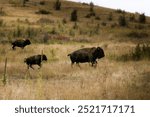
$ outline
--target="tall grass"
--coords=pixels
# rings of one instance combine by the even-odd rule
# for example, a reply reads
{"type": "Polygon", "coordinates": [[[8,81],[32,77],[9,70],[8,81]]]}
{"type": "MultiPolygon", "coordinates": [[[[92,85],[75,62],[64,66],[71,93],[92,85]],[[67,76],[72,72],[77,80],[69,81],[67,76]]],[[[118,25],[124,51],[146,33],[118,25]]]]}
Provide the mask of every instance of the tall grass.
{"type": "Polygon", "coordinates": [[[130,61],[128,60],[137,61],[142,60],[147,59],[145,60],[150,60],[150,45],[148,44],[137,44],[135,48],[131,51],[129,52],[131,53],[124,54],[118,57],[117,56],[117,60],[130,61]]]}

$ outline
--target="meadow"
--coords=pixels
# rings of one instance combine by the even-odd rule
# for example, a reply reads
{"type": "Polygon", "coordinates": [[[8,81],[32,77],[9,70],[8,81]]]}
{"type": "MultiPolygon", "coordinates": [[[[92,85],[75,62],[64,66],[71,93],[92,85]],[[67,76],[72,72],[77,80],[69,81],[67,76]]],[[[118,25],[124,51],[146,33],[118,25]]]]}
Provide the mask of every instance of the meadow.
{"type": "MultiPolygon", "coordinates": [[[[63,5],[61,11],[56,11],[52,8],[55,0],[44,0],[48,3],[44,6],[39,4],[40,0],[29,0],[25,7],[20,6],[20,3],[13,3],[9,0],[4,1],[0,0],[0,7],[4,6],[1,13],[0,20],[0,74],[0,99],[22,99],[40,100],[47,99],[45,100],[58,99],[63,100],[80,99],[90,100],[109,99],[150,99],[150,61],[149,56],[138,60],[127,59],[123,60],[118,59],[123,55],[129,54],[133,52],[138,44],[150,44],[149,36],[150,22],[149,17],[147,17],[147,22],[142,24],[137,21],[133,22],[129,21],[129,16],[134,14],[127,13],[124,15],[127,17],[128,25],[124,27],[118,25],[118,18],[120,15],[119,11],[96,6],[95,10],[97,17],[85,18],[86,14],[89,13],[89,5],[70,2],[62,1],[63,5]],[[78,49],[86,47],[94,47],[103,47],[106,56],[98,61],[98,66],[95,68],[90,66],[88,63],[80,64],[81,68],[76,65],[74,65],[72,69],[68,54],[78,49]],[[24,58],[41,53],[46,54],[48,61],[42,63],[42,68],[38,70],[38,66],[34,66],[34,69],[27,69],[27,66],[24,62],[24,58]],[[11,47],[11,42],[16,39],[23,39],[28,38],[31,40],[32,44],[23,49],[17,48],[13,51],[11,47]],[[69,15],[75,7],[78,11],[78,16],[79,20],[76,22],[71,22],[69,15]],[[36,13],[40,9],[47,9],[51,14],[45,15],[36,13]],[[112,20],[107,20],[111,12],[113,15],[112,20]],[[6,73],[5,70],[5,61],[7,57],[6,73]]],[[[135,14],[134,13],[136,20],[140,14],[135,14]]]]}

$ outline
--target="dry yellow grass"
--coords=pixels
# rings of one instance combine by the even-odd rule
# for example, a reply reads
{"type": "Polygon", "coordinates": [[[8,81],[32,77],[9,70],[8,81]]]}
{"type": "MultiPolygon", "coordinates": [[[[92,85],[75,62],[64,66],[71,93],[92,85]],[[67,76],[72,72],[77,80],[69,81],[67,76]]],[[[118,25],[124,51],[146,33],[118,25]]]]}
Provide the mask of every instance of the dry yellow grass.
{"type": "Polygon", "coordinates": [[[103,47],[107,56],[99,61],[97,68],[93,68],[88,65],[90,64],[81,64],[81,69],[75,65],[72,69],[70,64],[70,60],[67,56],[68,53],[80,48],[84,46],[85,47],[98,46],[98,44],[87,44],[79,43],[77,44],[54,44],[50,45],[34,44],[31,46],[29,46],[23,50],[18,48],[16,51],[11,50],[10,45],[0,45],[1,51],[4,51],[0,58],[0,77],[2,82],[3,75],[4,61],[6,56],[8,59],[7,74],[7,83],[4,87],[1,81],[0,88],[0,99],[150,99],[150,95],[149,90],[150,86],[149,82],[150,70],[150,61],[142,61],[136,62],[132,61],[128,62],[119,62],[109,59],[109,54],[113,52],[120,54],[129,51],[122,48],[132,49],[134,45],[129,43],[122,43],[118,46],[117,44],[109,43],[102,43],[99,46],[103,47]],[[34,66],[35,70],[31,69],[27,70],[27,66],[23,63],[24,58],[35,54],[39,54],[43,49],[48,58],[48,62],[43,63],[41,70],[36,66],[34,66]]]}
{"type": "MultiPolygon", "coordinates": [[[[118,56],[127,53],[135,47],[137,43],[149,43],[149,37],[138,39],[127,37],[126,34],[135,30],[142,31],[134,26],[139,25],[145,28],[141,30],[149,35],[150,21],[147,16],[147,21],[144,25],[137,22],[129,22],[128,27],[120,27],[117,25],[118,17],[123,14],[116,13],[115,10],[102,8],[103,7],[95,7],[96,15],[100,17],[100,20],[96,20],[95,17],[89,18],[84,18],[89,12],[89,6],[71,2],[63,1],[61,11],[54,11],[53,6],[55,0],[44,0],[48,2],[43,6],[39,4],[39,0],[31,0],[28,2],[26,7],[17,6],[10,4],[8,0],[0,0],[0,5],[6,14],[1,16],[0,41],[7,43],[5,44],[0,43],[0,99],[150,99],[150,90],[149,92],[150,85],[149,81],[150,75],[150,61],[146,60],[135,62],[136,61],[121,62],[113,60],[111,56],[118,56]],[[99,46],[103,48],[106,54],[105,58],[99,60],[97,68],[90,67],[89,64],[81,64],[81,69],[75,65],[71,69],[70,60],[67,54],[75,50],[85,47],[91,47],[93,46],[99,46]],[[18,47],[14,52],[11,48],[11,46],[8,42],[17,38],[26,38],[27,34],[24,30],[29,27],[33,28],[37,28],[41,31],[35,30],[39,33],[30,38],[32,45],[28,46],[23,50],[18,47]],[[43,64],[40,70],[36,65],[34,70],[30,69],[28,70],[26,65],[24,62],[24,58],[43,52],[48,57],[48,61],[43,64]],[[78,10],[78,16],[77,29],[73,29],[74,22],[70,22],[70,14],[74,8],[78,10]],[[7,76],[7,82],[5,86],[3,84],[3,78],[5,62],[6,57],[8,60],[6,78],[7,76]],[[43,42],[44,33],[48,33],[52,38],[49,39],[47,44],[36,44],[36,42],[43,42]],[[45,9],[53,13],[48,15],[35,14],[40,9],[45,9]],[[24,32],[23,34],[18,37],[14,35],[18,26],[22,26],[20,30],[24,32]],[[59,39],[55,41],[57,37],[61,39],[62,36],[70,38],[70,41],[64,40],[60,41],[59,39]],[[108,16],[111,11],[113,15],[113,20],[108,22],[108,16]],[[51,34],[52,28],[56,28],[58,35],[51,34]],[[90,34],[96,29],[98,30],[97,34],[90,34]],[[66,25],[62,22],[65,17],[66,21],[66,25]],[[42,19],[45,19],[41,23],[37,22],[42,19]],[[58,40],[62,44],[56,44],[58,40]],[[80,43],[82,42],[89,42],[87,43],[80,43]],[[54,44],[48,44],[53,42],[54,44]],[[110,26],[114,25],[114,27],[110,26]]],[[[130,14],[125,13],[127,20],[130,14]]],[[[34,33],[33,29],[30,33],[34,33]]],[[[137,19],[137,14],[134,15],[137,19]]]]}

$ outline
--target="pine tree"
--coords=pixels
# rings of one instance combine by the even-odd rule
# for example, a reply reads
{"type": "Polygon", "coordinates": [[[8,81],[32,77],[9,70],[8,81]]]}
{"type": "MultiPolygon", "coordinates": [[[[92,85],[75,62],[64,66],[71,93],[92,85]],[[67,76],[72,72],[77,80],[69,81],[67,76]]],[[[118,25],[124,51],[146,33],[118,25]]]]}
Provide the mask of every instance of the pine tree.
{"type": "Polygon", "coordinates": [[[122,17],[121,15],[118,19],[118,21],[119,25],[123,27],[127,25],[126,19],[124,15],[122,17]]]}
{"type": "Polygon", "coordinates": [[[139,23],[145,23],[146,22],[146,18],[144,13],[142,14],[140,14],[139,17],[139,23]]]}
{"type": "Polygon", "coordinates": [[[90,12],[94,12],[94,5],[92,1],[90,4],[90,12]]]}
{"type": "Polygon", "coordinates": [[[71,21],[75,21],[74,22],[78,20],[77,11],[78,10],[73,10],[71,14],[71,21]]]}
{"type": "Polygon", "coordinates": [[[57,10],[61,10],[61,2],[58,0],[56,0],[55,4],[54,5],[54,9],[57,10]]]}

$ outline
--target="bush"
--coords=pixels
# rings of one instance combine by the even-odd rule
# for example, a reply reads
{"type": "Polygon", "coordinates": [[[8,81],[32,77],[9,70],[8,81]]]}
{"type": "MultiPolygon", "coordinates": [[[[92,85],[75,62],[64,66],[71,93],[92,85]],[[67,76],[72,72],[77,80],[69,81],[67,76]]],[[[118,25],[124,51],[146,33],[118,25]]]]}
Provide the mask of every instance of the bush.
{"type": "Polygon", "coordinates": [[[43,38],[43,42],[46,43],[48,42],[49,38],[49,37],[48,33],[45,33],[43,38]]]}
{"type": "Polygon", "coordinates": [[[121,15],[118,19],[119,26],[122,26],[123,27],[127,25],[126,19],[124,15],[122,17],[121,15]]]}
{"type": "Polygon", "coordinates": [[[29,26],[29,27],[26,28],[25,32],[25,36],[28,36],[26,37],[31,38],[37,36],[37,35],[39,32],[40,31],[35,28],[29,26]]]}
{"type": "Polygon", "coordinates": [[[5,24],[4,23],[3,19],[0,19],[0,25],[1,27],[5,24]]]}
{"type": "Polygon", "coordinates": [[[41,5],[45,5],[45,1],[40,1],[39,4],[41,5]]]}
{"type": "Polygon", "coordinates": [[[118,9],[117,8],[116,13],[125,14],[126,12],[124,10],[118,9]]]}
{"type": "Polygon", "coordinates": [[[134,26],[135,29],[139,29],[140,30],[145,28],[145,26],[140,24],[138,24],[134,26]]]}
{"type": "Polygon", "coordinates": [[[56,1],[54,5],[54,9],[56,10],[60,10],[61,8],[61,2],[58,0],[56,0],[56,1]]]}
{"type": "MultiPolygon", "coordinates": [[[[89,13],[84,17],[88,18],[91,18],[92,16],[96,16],[95,12],[91,12],[89,13]]],[[[98,17],[98,16],[97,15],[97,17],[98,17]]]]}
{"type": "Polygon", "coordinates": [[[1,7],[0,10],[0,15],[2,16],[6,15],[6,14],[3,9],[3,7],[1,7]]]}
{"type": "Polygon", "coordinates": [[[129,54],[125,54],[119,57],[117,57],[117,60],[126,61],[132,60],[137,61],[141,60],[146,59],[150,60],[150,45],[146,44],[140,44],[142,45],[138,44],[137,44],[133,51],[132,50],[129,54]]]}
{"type": "Polygon", "coordinates": [[[48,24],[49,23],[53,24],[54,22],[54,20],[46,18],[41,18],[36,22],[39,23],[44,23],[48,24]]]}
{"type": "Polygon", "coordinates": [[[94,12],[94,6],[93,2],[90,2],[90,12],[94,12]]]}
{"type": "Polygon", "coordinates": [[[131,38],[145,38],[149,36],[146,32],[140,32],[136,31],[132,31],[126,35],[131,38]]]}
{"type": "Polygon", "coordinates": [[[66,24],[67,22],[66,18],[63,18],[62,21],[63,24],[66,24]]]}
{"type": "Polygon", "coordinates": [[[40,14],[44,14],[45,15],[50,14],[52,13],[44,9],[41,9],[37,12],[35,13],[40,14]]]}
{"type": "Polygon", "coordinates": [[[53,27],[51,31],[49,33],[54,35],[59,33],[57,32],[55,27],[53,27]]]}
{"type": "Polygon", "coordinates": [[[101,24],[102,26],[106,26],[108,24],[106,22],[102,22],[101,24]]]}
{"type": "Polygon", "coordinates": [[[101,20],[101,19],[98,15],[97,17],[96,15],[95,20],[101,20]]]}
{"type": "Polygon", "coordinates": [[[73,29],[78,29],[78,26],[76,21],[73,26],[73,29]]]}
{"type": "Polygon", "coordinates": [[[146,18],[144,13],[142,14],[140,14],[138,19],[139,23],[145,23],[146,22],[146,18]]]}
{"type": "Polygon", "coordinates": [[[112,21],[113,18],[112,13],[109,13],[108,17],[108,21],[112,21]]]}
{"type": "Polygon", "coordinates": [[[150,45],[146,44],[141,44],[143,45],[138,44],[135,48],[135,49],[131,55],[132,59],[138,61],[136,60],[141,60],[145,58],[148,59],[150,59],[150,45]]]}
{"type": "Polygon", "coordinates": [[[129,16],[129,21],[133,22],[136,21],[135,16],[134,14],[129,16]]]}
{"type": "Polygon", "coordinates": [[[71,21],[77,22],[76,21],[78,20],[77,11],[78,10],[73,10],[71,14],[71,21]]]}

